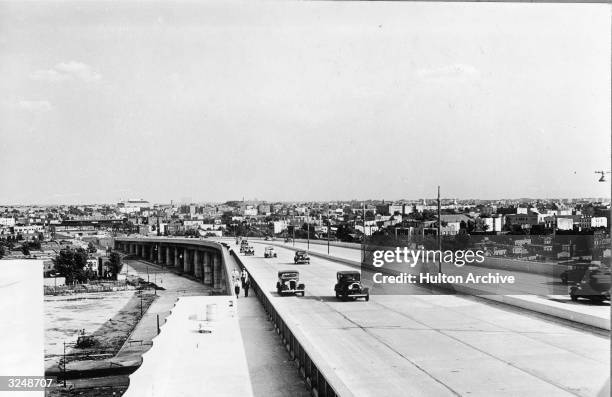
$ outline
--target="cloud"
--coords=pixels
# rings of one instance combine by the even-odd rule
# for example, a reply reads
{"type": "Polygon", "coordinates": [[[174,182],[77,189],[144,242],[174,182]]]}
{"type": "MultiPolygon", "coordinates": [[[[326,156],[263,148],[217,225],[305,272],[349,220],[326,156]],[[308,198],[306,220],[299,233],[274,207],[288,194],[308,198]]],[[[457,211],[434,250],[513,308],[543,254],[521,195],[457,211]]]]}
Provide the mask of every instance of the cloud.
{"type": "Polygon", "coordinates": [[[22,110],[30,112],[40,113],[49,111],[53,109],[53,105],[49,102],[45,100],[19,100],[15,105],[16,108],[22,110]]]}
{"type": "Polygon", "coordinates": [[[477,77],[479,75],[479,71],[471,65],[463,64],[452,64],[433,68],[421,69],[417,71],[417,74],[421,79],[431,81],[462,81],[477,77]]]}
{"type": "Polygon", "coordinates": [[[39,70],[34,72],[29,76],[34,80],[54,82],[69,81],[81,81],[89,83],[98,81],[102,78],[101,74],[97,72],[90,66],[84,63],[73,61],[60,63],[53,68],[44,70],[39,70]]]}

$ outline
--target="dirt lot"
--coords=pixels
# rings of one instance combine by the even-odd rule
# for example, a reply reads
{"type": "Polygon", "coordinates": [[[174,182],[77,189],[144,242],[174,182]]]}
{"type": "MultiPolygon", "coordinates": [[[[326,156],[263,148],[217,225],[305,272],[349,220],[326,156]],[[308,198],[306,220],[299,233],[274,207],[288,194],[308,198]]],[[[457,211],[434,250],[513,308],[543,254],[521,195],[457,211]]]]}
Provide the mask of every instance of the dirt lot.
{"type": "Polygon", "coordinates": [[[112,357],[120,348],[140,319],[141,309],[145,312],[155,297],[150,291],[142,292],[142,298],[134,291],[119,291],[115,292],[78,294],[69,296],[48,297],[45,301],[45,365],[47,369],[56,367],[63,353],[63,342],[70,343],[66,350],[68,370],[76,369],[80,366],[77,361],[99,360],[112,357]],[[85,334],[92,335],[96,344],[90,348],[83,349],[72,346],[77,341],[80,330],[85,330],[85,334]]]}

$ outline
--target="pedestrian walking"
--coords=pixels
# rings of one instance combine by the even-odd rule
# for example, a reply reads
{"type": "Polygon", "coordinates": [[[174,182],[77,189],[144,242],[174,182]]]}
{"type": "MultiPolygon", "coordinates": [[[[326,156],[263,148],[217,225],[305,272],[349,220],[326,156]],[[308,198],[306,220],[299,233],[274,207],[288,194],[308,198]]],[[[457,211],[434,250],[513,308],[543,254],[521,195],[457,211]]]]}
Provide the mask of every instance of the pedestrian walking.
{"type": "Polygon", "coordinates": [[[240,283],[238,279],[237,278],[234,282],[234,286],[235,294],[237,298],[239,297],[240,289],[240,283]]]}
{"type": "Polygon", "coordinates": [[[249,290],[250,286],[250,281],[247,276],[244,282],[244,296],[247,297],[248,297],[249,290]]]}
{"type": "Polygon", "coordinates": [[[241,284],[244,289],[245,287],[245,280],[247,279],[248,275],[246,270],[244,269],[243,268],[241,275],[241,284]]]}

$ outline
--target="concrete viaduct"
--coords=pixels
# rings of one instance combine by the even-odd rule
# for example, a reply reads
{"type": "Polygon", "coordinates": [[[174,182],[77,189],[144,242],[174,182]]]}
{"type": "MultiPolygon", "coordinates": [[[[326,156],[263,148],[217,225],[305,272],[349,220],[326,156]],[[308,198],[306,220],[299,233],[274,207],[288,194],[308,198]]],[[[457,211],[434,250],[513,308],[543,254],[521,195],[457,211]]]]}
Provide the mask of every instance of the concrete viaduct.
{"type": "Polygon", "coordinates": [[[218,294],[225,294],[230,292],[227,268],[227,260],[225,252],[221,244],[210,241],[195,239],[178,239],[163,237],[157,238],[153,237],[142,238],[119,237],[114,239],[114,249],[147,261],[172,268],[179,273],[190,275],[203,283],[212,287],[213,293],[218,294]]]}

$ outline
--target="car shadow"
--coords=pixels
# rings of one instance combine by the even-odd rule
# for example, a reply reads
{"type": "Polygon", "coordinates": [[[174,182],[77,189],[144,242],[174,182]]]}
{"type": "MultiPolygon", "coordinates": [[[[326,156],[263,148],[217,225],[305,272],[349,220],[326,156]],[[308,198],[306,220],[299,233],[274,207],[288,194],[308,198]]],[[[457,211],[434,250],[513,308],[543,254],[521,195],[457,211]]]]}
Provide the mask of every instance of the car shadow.
{"type": "Polygon", "coordinates": [[[603,301],[589,300],[591,299],[582,298],[575,302],[572,301],[568,299],[564,299],[548,298],[549,300],[558,302],[562,303],[577,304],[581,304],[591,306],[610,306],[610,302],[603,301]]]}
{"type": "Polygon", "coordinates": [[[277,294],[279,293],[275,290],[269,290],[270,295],[280,297],[290,297],[295,296],[301,298],[301,294],[299,295],[287,293],[285,294],[277,294]]]}
{"type": "Polygon", "coordinates": [[[332,295],[328,296],[315,296],[309,295],[311,296],[305,296],[300,299],[303,299],[322,302],[338,302],[347,303],[360,301],[364,301],[363,297],[355,300],[350,298],[346,300],[339,299],[332,295]]]}

